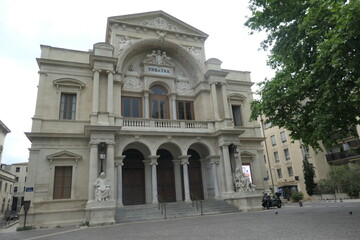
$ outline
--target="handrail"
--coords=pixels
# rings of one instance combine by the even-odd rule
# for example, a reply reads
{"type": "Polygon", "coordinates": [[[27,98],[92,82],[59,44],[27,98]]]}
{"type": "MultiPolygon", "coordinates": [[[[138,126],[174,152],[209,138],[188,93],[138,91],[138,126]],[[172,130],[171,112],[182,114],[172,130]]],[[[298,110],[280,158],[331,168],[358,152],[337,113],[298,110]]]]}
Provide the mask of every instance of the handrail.
{"type": "Polygon", "coordinates": [[[158,199],[158,208],[161,212],[161,214],[164,214],[164,219],[167,219],[166,210],[166,201],[159,195],[157,195],[158,199]]]}
{"type": "Polygon", "coordinates": [[[203,211],[202,202],[203,201],[197,194],[193,193],[191,193],[190,196],[192,203],[192,207],[194,207],[194,201],[196,204],[197,211],[199,211],[199,204],[200,206],[200,211],[201,215],[203,215],[203,211]]]}

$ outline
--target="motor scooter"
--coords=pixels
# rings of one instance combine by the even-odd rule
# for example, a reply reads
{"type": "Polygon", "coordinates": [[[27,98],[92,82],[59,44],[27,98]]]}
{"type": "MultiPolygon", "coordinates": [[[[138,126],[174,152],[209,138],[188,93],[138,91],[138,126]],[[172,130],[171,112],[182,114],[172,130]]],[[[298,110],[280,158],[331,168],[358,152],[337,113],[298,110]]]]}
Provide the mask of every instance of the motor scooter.
{"type": "Polygon", "coordinates": [[[276,207],[281,208],[282,204],[282,202],[280,198],[281,193],[278,192],[274,194],[276,195],[272,197],[266,193],[264,195],[262,201],[262,206],[265,208],[269,209],[271,207],[276,207]]]}

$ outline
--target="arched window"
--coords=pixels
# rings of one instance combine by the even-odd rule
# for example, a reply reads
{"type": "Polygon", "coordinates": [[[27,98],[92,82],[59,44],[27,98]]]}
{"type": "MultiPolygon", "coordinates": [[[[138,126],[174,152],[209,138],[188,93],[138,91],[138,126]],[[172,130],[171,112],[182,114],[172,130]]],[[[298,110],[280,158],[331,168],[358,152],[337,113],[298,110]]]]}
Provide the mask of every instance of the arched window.
{"type": "Polygon", "coordinates": [[[156,85],[157,86],[153,86],[150,90],[150,103],[151,101],[150,111],[151,115],[150,116],[151,118],[160,119],[169,119],[169,105],[168,101],[167,90],[164,88],[160,86],[156,85]]]}

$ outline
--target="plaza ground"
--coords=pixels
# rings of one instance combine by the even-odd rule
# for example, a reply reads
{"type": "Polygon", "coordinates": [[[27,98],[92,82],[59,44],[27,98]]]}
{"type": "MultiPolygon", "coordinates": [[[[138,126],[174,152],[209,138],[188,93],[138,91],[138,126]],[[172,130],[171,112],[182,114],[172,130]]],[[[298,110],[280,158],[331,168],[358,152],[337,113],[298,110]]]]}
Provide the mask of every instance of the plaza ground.
{"type": "Polygon", "coordinates": [[[59,240],[73,239],[80,240],[105,239],[107,240],[118,239],[144,239],[148,240],[159,239],[169,239],[173,240],[188,239],[220,239],[222,240],[231,239],[324,239],[331,240],[360,239],[360,200],[344,200],[344,202],[325,201],[319,202],[305,202],[302,208],[296,203],[287,204],[283,207],[279,209],[272,209],[254,212],[214,215],[177,219],[163,220],[147,222],[123,223],[115,225],[98,227],[78,227],[41,229],[26,231],[16,232],[14,227],[8,229],[0,230],[0,239],[15,240],[21,239],[28,240],[36,239],[59,240]]]}

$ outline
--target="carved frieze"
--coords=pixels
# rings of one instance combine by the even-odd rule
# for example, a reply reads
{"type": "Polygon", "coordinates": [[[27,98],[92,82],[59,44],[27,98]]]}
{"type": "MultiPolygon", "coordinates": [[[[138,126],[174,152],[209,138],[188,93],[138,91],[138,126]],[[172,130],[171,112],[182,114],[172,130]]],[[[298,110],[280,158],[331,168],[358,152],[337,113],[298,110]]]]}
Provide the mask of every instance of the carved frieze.
{"type": "Polygon", "coordinates": [[[129,77],[125,77],[124,80],[123,90],[136,91],[141,91],[143,89],[141,80],[140,79],[136,77],[131,76],[129,77]]]}
{"type": "Polygon", "coordinates": [[[159,29],[172,31],[179,32],[184,32],[179,27],[171,23],[167,22],[164,18],[160,17],[159,17],[152,19],[148,19],[140,21],[139,24],[145,27],[149,27],[159,29]]]}
{"type": "Polygon", "coordinates": [[[194,91],[191,85],[188,81],[178,81],[175,86],[176,92],[180,95],[190,95],[194,93],[194,91]]]}

